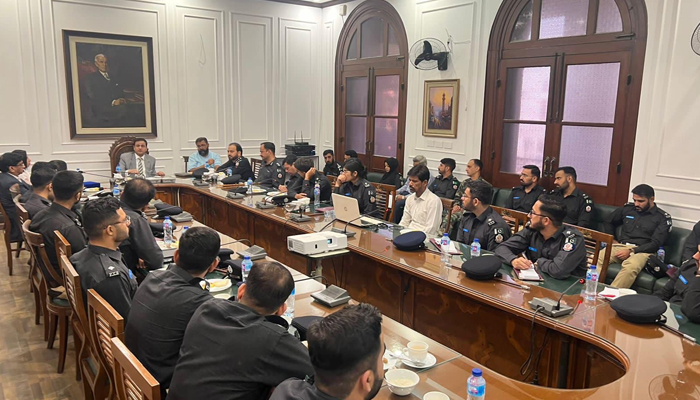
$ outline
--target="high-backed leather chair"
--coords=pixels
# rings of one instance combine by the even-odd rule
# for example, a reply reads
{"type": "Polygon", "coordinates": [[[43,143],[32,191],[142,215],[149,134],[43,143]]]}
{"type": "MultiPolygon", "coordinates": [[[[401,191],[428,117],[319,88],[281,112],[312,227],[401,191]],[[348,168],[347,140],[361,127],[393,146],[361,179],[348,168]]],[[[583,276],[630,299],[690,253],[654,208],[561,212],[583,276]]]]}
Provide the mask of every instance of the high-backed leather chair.
{"type": "Polygon", "coordinates": [[[136,137],[130,136],[126,136],[118,139],[112,144],[109,150],[110,166],[110,174],[115,172],[117,165],[118,165],[121,154],[129,152],[133,152],[134,144],[136,137]]]}

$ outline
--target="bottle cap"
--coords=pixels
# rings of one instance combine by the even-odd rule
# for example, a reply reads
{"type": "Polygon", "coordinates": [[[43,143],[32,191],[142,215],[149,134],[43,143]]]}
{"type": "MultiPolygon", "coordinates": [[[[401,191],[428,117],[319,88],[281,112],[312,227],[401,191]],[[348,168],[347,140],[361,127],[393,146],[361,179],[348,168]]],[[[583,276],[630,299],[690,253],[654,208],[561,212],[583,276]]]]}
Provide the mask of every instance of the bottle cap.
{"type": "Polygon", "coordinates": [[[170,216],[166,216],[165,219],[166,220],[170,220],[170,216]]]}
{"type": "Polygon", "coordinates": [[[478,238],[475,238],[474,241],[475,242],[479,243],[480,242],[478,238]]]}
{"type": "Polygon", "coordinates": [[[595,265],[590,265],[590,269],[597,269],[597,266],[595,265]]]}
{"type": "Polygon", "coordinates": [[[448,236],[449,238],[449,234],[447,233],[443,233],[443,237],[448,236]]]}
{"type": "Polygon", "coordinates": [[[472,371],[472,375],[476,377],[481,377],[482,375],[482,370],[478,368],[473,368],[472,371]]]}
{"type": "Polygon", "coordinates": [[[245,257],[244,255],[244,260],[250,260],[250,256],[246,255],[245,257]]]}
{"type": "Polygon", "coordinates": [[[188,230],[189,228],[190,227],[187,226],[183,227],[183,230],[188,230]]]}

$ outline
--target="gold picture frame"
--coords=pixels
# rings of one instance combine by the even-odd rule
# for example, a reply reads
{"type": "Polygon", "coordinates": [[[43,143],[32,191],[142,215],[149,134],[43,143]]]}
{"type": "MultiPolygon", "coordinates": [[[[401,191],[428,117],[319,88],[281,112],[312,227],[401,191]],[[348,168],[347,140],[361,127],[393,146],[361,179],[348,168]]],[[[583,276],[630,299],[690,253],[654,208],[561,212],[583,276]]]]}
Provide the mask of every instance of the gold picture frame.
{"type": "Polygon", "coordinates": [[[433,137],[456,138],[457,134],[459,94],[460,79],[452,79],[448,80],[433,80],[424,82],[424,94],[423,127],[422,132],[423,136],[433,137]]]}

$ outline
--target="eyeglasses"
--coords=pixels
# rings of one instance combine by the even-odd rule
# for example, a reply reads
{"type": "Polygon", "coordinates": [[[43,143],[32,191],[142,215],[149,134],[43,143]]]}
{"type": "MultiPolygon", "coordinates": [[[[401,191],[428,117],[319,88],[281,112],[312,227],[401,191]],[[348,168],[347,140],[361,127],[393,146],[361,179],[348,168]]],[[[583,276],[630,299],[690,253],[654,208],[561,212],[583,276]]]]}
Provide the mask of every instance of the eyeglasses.
{"type": "Polygon", "coordinates": [[[530,216],[534,215],[538,216],[542,218],[549,218],[549,216],[542,214],[535,213],[534,210],[530,210],[527,215],[530,216]]]}
{"type": "Polygon", "coordinates": [[[111,225],[115,225],[123,223],[127,226],[129,226],[131,222],[131,218],[127,215],[123,221],[118,221],[114,223],[108,224],[111,225]]]}

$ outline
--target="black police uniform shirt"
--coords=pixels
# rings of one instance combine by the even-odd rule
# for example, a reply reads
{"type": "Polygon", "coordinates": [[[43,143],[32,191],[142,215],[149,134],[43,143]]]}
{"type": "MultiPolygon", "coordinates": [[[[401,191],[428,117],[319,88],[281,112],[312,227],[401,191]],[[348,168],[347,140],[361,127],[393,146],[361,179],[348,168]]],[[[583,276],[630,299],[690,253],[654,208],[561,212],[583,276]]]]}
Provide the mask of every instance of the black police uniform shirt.
{"type": "Polygon", "coordinates": [[[225,163],[220,166],[217,170],[217,172],[227,172],[228,168],[231,168],[232,170],[231,176],[236,175],[240,175],[240,181],[247,181],[249,178],[255,180],[254,173],[248,159],[244,157],[239,157],[241,158],[230,159],[225,163]]]}
{"type": "Polygon", "coordinates": [[[194,277],[189,273],[175,264],[171,264],[168,269],[150,272],[140,285],[132,301],[129,317],[125,332],[125,344],[161,385],[163,389],[169,388],[187,325],[199,306],[212,298],[209,292],[203,289],[200,283],[203,279],[194,277]]]}
{"type": "Polygon", "coordinates": [[[281,162],[277,158],[268,164],[264,160],[258,173],[258,177],[255,181],[256,184],[265,187],[271,187],[278,190],[279,185],[284,183],[285,172],[281,162]]]}
{"type": "Polygon", "coordinates": [[[494,253],[506,263],[511,264],[514,259],[523,253],[527,259],[536,264],[539,270],[548,274],[557,279],[565,279],[571,276],[583,276],[587,269],[587,262],[584,238],[581,232],[572,227],[562,226],[546,241],[540,232],[528,227],[522,230],[498,246],[494,253]]]}
{"type": "Polygon", "coordinates": [[[700,221],[694,225],[694,226],[690,233],[685,242],[684,249],[682,255],[682,265],[687,261],[692,259],[693,255],[698,251],[698,245],[700,245],[700,221]]]}
{"type": "Polygon", "coordinates": [[[526,213],[530,212],[538,199],[542,194],[546,194],[546,190],[537,184],[529,193],[526,192],[523,186],[513,187],[509,198],[507,199],[505,207],[506,208],[526,213]]]}
{"type": "Polygon", "coordinates": [[[156,241],[147,218],[145,214],[139,210],[135,210],[123,202],[121,202],[121,206],[124,211],[131,221],[129,228],[129,237],[118,246],[123,255],[124,262],[129,269],[135,272],[138,270],[138,260],[142,259],[147,269],[152,270],[163,268],[163,253],[156,241]]]}
{"type": "Polygon", "coordinates": [[[566,224],[576,225],[582,227],[589,228],[591,225],[592,214],[594,204],[592,199],[578,188],[575,188],[571,195],[564,197],[563,190],[553,190],[550,194],[562,198],[567,210],[567,214],[563,221],[566,224]]]}
{"type": "Polygon", "coordinates": [[[29,216],[29,219],[33,220],[36,215],[41,211],[47,208],[51,205],[51,201],[35,193],[31,193],[25,202],[22,204],[29,216]]]}
{"type": "Polygon", "coordinates": [[[670,215],[655,205],[644,212],[637,212],[632,202],[625,205],[615,210],[611,215],[609,221],[606,225],[606,231],[614,235],[618,242],[625,244],[628,243],[637,246],[632,249],[636,253],[655,253],[659,247],[664,245],[672,228],[672,219],[670,215]],[[617,226],[621,226],[619,235],[614,231],[617,226]]]}
{"type": "Polygon", "coordinates": [[[85,305],[87,307],[88,290],[93,289],[106,301],[128,322],[129,313],[132,299],[137,289],[137,283],[132,273],[122,261],[122,255],[120,251],[89,244],[86,248],[72,255],[69,259],[80,276],[85,305]]]}
{"type": "Polygon", "coordinates": [[[511,237],[511,229],[501,216],[489,206],[482,214],[477,217],[473,212],[465,212],[461,220],[458,231],[456,241],[470,245],[476,237],[479,239],[482,249],[492,251],[501,243],[511,237]]]}
{"type": "Polygon", "coordinates": [[[327,176],[339,176],[342,171],[342,167],[343,168],[341,164],[335,161],[334,161],[330,164],[325,164],[323,171],[323,174],[327,176]]]}
{"type": "Polygon", "coordinates": [[[299,193],[304,193],[311,201],[315,201],[314,188],[317,181],[319,183],[320,195],[320,201],[328,201],[331,199],[332,187],[327,177],[317,171],[311,181],[307,180],[303,178],[302,186],[299,193]]]}
{"type": "Polygon", "coordinates": [[[206,302],[196,310],[187,327],[168,395],[168,400],[199,399],[266,399],[271,388],[290,378],[302,379],[314,374],[307,348],[284,327],[273,322],[249,307],[238,302],[215,298],[206,302]]]}
{"type": "Polygon", "coordinates": [[[334,193],[352,197],[358,200],[360,214],[367,214],[372,213],[377,209],[376,204],[376,190],[372,184],[364,178],[360,178],[354,185],[351,181],[344,182],[339,188],[334,188],[334,193]]]}
{"type": "Polygon", "coordinates": [[[287,188],[287,194],[294,196],[300,192],[302,188],[303,183],[303,179],[299,174],[294,174],[284,183],[287,188]]]}
{"type": "Polygon", "coordinates": [[[439,197],[449,199],[455,198],[454,197],[460,184],[459,180],[452,175],[443,178],[441,175],[437,175],[430,186],[429,185],[429,190],[439,197]]]}
{"type": "Polygon", "coordinates": [[[304,380],[293,378],[280,383],[275,390],[269,400],[340,400],[321,391],[314,385],[304,380]]]}
{"type": "Polygon", "coordinates": [[[73,255],[86,247],[88,241],[79,216],[73,211],[68,209],[57,203],[52,203],[52,205],[36,214],[29,227],[30,231],[41,234],[43,238],[47,255],[51,263],[59,274],[62,275],[56,256],[55,236],[54,231],[58,230],[70,244],[73,255]]]}
{"type": "Polygon", "coordinates": [[[695,323],[700,323],[700,277],[697,276],[698,270],[697,263],[693,258],[682,265],[665,285],[662,289],[654,294],[663,300],[671,303],[680,304],[682,313],[691,321],[695,323]]]}
{"type": "Polygon", "coordinates": [[[0,173],[0,201],[11,223],[11,240],[17,241],[22,239],[22,229],[19,220],[14,201],[14,195],[10,190],[13,186],[17,185],[21,195],[24,196],[28,194],[32,187],[15,175],[8,172],[4,173],[0,173]]]}

